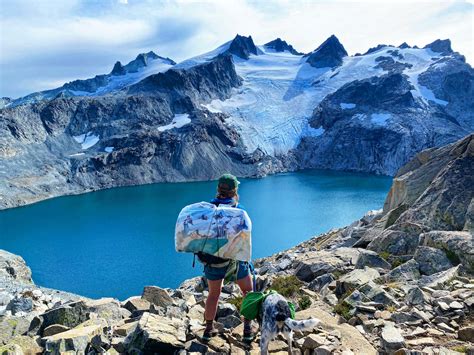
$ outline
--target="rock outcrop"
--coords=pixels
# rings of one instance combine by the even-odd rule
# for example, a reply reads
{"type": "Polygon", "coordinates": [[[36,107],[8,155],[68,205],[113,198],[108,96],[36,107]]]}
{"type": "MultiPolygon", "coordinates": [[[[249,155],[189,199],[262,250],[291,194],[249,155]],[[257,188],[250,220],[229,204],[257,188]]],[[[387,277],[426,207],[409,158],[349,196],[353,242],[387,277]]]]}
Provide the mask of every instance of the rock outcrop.
{"type": "Polygon", "coordinates": [[[277,52],[282,52],[287,51],[292,54],[296,55],[300,55],[304,54],[295,50],[292,45],[289,44],[285,41],[280,38],[278,38],[265,44],[264,46],[277,52]]]}
{"type": "Polygon", "coordinates": [[[316,68],[321,68],[328,67],[332,68],[341,65],[344,57],[348,55],[348,54],[343,46],[335,35],[332,35],[316,49],[312,52],[306,55],[307,57],[306,62],[312,66],[316,68]]]}

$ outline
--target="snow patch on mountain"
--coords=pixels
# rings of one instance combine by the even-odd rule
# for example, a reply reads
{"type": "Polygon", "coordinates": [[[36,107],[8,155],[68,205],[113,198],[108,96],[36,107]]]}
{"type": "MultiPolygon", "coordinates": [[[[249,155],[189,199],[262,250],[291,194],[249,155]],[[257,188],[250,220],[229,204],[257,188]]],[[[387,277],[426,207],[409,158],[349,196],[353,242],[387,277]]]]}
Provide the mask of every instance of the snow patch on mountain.
{"type": "Polygon", "coordinates": [[[371,122],[377,125],[384,126],[388,125],[387,124],[387,122],[391,117],[392,116],[391,114],[381,113],[372,113],[370,117],[371,117],[371,122]]]}
{"type": "Polygon", "coordinates": [[[190,119],[188,114],[176,114],[173,119],[171,123],[167,125],[158,127],[158,131],[162,132],[175,128],[180,128],[191,122],[191,119],[190,119]]]}
{"type": "Polygon", "coordinates": [[[340,103],[341,110],[342,109],[352,109],[356,107],[356,104],[352,103],[340,103]]]}
{"type": "Polygon", "coordinates": [[[90,148],[99,142],[100,138],[100,136],[96,135],[91,132],[87,132],[89,133],[79,135],[77,136],[73,136],[74,140],[78,143],[81,144],[81,149],[85,150],[90,148]]]}

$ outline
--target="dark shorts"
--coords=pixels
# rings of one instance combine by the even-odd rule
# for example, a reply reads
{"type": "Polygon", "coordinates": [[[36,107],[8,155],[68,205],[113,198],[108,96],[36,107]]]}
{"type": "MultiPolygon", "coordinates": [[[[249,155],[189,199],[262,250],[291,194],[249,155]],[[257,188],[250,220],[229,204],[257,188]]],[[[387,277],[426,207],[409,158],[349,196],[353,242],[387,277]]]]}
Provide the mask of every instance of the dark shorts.
{"type": "MultiPolygon", "coordinates": [[[[224,279],[227,270],[227,266],[221,267],[213,267],[205,264],[204,269],[205,278],[212,281],[224,279]]],[[[238,264],[237,280],[243,279],[250,274],[250,270],[248,262],[239,261],[238,264]]]]}

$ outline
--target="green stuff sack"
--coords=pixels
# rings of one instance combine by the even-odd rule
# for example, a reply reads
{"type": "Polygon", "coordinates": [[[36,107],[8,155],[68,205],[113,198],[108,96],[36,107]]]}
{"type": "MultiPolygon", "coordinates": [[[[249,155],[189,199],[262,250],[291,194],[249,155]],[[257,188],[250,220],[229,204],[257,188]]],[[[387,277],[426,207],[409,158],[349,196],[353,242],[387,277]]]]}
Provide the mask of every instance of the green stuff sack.
{"type": "Polygon", "coordinates": [[[241,315],[245,317],[245,318],[249,320],[253,320],[257,318],[259,314],[262,303],[266,295],[262,292],[248,292],[243,301],[240,310],[241,315]]]}
{"type": "MultiPolygon", "coordinates": [[[[266,292],[251,292],[247,293],[247,294],[243,300],[240,310],[240,314],[249,320],[255,320],[259,315],[262,303],[269,294],[278,293],[274,290],[270,290],[266,292]]],[[[290,310],[291,318],[294,319],[295,317],[295,306],[292,302],[288,302],[290,310]]]]}

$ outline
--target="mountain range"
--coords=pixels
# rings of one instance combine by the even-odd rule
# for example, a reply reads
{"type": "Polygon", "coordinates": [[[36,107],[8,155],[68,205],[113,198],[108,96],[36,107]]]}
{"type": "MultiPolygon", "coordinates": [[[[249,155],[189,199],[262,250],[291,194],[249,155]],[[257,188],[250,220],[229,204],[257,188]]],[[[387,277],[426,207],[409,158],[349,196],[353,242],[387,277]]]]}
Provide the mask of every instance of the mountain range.
{"type": "Polygon", "coordinates": [[[474,131],[474,71],[461,54],[453,51],[449,40],[437,40],[421,48],[404,43],[400,46],[380,45],[363,54],[349,55],[335,35],[331,36],[312,52],[304,54],[280,38],[263,45],[256,45],[251,37],[237,35],[234,39],[209,52],[179,63],[151,52],[139,54],[136,59],[125,65],[117,62],[109,74],[98,75],[91,79],[71,81],[58,88],[34,93],[18,99],[1,98],[0,105],[0,209],[13,207],[60,195],[78,193],[115,186],[213,179],[223,172],[231,171],[240,176],[260,177],[271,173],[308,168],[343,170],[392,175],[421,150],[451,143],[474,131]]]}

